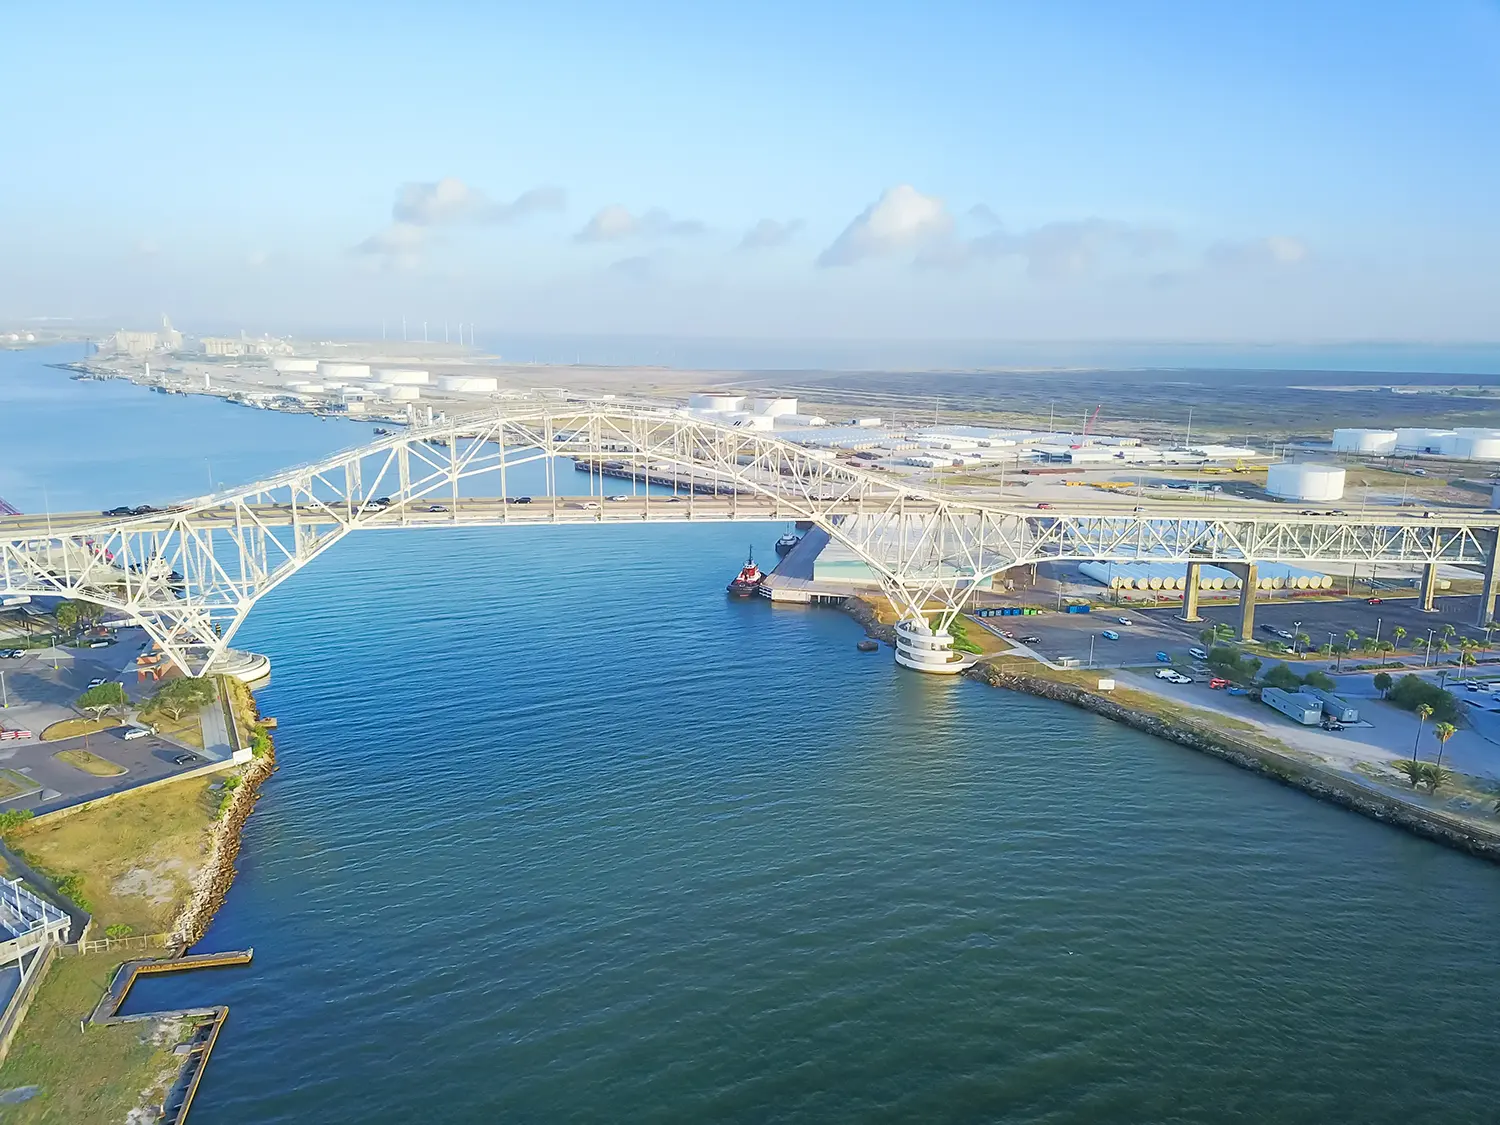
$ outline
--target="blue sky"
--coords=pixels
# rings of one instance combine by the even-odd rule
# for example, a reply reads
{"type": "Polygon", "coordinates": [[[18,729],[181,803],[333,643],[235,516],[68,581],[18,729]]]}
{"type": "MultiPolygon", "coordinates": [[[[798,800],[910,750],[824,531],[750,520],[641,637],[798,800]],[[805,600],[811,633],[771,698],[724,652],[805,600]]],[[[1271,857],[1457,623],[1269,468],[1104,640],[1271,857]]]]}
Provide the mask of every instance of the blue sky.
{"type": "Polygon", "coordinates": [[[1177,4],[473,5],[471,4],[35,5],[7,10],[0,93],[0,317],[67,315],[125,322],[166,311],[191,328],[378,324],[381,318],[476,320],[499,331],[809,337],[1251,340],[1494,339],[1500,128],[1500,6],[1493,2],[1177,4]]]}

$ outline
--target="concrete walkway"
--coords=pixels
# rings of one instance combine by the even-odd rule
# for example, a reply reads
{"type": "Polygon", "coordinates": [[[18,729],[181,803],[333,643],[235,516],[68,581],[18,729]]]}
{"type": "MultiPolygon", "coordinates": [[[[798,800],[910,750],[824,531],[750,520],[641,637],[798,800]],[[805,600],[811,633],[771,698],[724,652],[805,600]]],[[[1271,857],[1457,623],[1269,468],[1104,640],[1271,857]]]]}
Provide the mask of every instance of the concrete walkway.
{"type": "Polygon", "coordinates": [[[214,761],[231,759],[234,752],[226,722],[224,705],[218,700],[202,709],[199,716],[205,756],[214,761]]]}

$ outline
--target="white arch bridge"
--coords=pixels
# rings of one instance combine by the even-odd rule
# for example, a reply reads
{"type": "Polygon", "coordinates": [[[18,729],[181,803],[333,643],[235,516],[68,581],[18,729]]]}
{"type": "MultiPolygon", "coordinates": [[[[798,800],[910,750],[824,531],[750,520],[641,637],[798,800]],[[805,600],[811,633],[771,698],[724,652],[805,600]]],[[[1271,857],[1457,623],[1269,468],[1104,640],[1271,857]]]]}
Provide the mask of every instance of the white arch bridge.
{"type": "MultiPolygon", "coordinates": [[[[199,675],[220,657],[257,601],[347,534],[364,530],[613,522],[812,521],[868,565],[902,615],[896,659],[913,667],[946,659],[945,628],[978,584],[1015,566],[1048,560],[1176,561],[1190,564],[1186,616],[1196,616],[1196,564],[1211,563],[1246,573],[1259,562],[1425,565],[1429,600],[1437,564],[1470,565],[1483,573],[1482,622],[1494,615],[1500,516],[1475,512],[1300,514],[1266,503],[1097,500],[1060,503],[1048,509],[962,498],[912,487],[887,474],[838,461],[774,436],[661,411],[592,405],[488,410],[410,429],[253,484],[140,515],[57,514],[0,517],[0,594],[60,595],[97,602],[139,623],[181,669],[199,675]],[[556,466],[560,457],[657,483],[623,500],[603,500],[605,476],[590,472],[588,495],[558,496],[556,466]],[[545,493],[517,503],[515,470],[539,462],[545,493]],[[936,639],[925,621],[940,612],[936,639]]],[[[1246,582],[1241,627],[1248,631],[1254,601],[1246,582]]]]}

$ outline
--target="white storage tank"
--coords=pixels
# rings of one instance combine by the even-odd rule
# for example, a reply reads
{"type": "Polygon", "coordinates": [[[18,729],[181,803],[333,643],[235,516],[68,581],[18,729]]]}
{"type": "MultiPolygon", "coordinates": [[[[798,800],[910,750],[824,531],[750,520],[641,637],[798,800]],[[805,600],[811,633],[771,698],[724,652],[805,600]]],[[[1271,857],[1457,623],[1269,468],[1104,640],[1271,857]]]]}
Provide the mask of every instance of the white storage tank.
{"type": "Polygon", "coordinates": [[[390,385],[389,397],[393,400],[402,401],[412,401],[420,399],[420,386],[408,385],[390,385]]]}
{"type": "Polygon", "coordinates": [[[277,357],[272,360],[272,369],[279,373],[315,373],[319,367],[319,361],[315,359],[306,359],[287,357],[277,357]]]}
{"type": "Polygon", "coordinates": [[[1337,466],[1300,462],[1282,462],[1269,466],[1266,489],[1270,495],[1284,499],[1308,501],[1334,501],[1343,498],[1345,484],[1345,469],[1337,466]]]}
{"type": "Polygon", "coordinates": [[[704,393],[690,394],[689,409],[704,412],[736,412],[744,409],[745,400],[743,396],[734,396],[722,394],[704,393]]]}
{"type": "Polygon", "coordinates": [[[1332,447],[1334,451],[1373,454],[1392,453],[1396,449],[1397,437],[1396,431],[1364,428],[1340,428],[1333,431],[1332,447]]]}
{"type": "Polygon", "coordinates": [[[444,391],[471,394],[489,394],[497,391],[498,383],[495,377],[464,375],[440,375],[437,382],[438,388],[444,391]]]}
{"type": "Polygon", "coordinates": [[[1456,458],[1472,460],[1500,460],[1500,430],[1477,428],[1458,428],[1451,437],[1443,439],[1442,453],[1456,458]]]}
{"type": "Polygon", "coordinates": [[[380,381],[394,385],[426,385],[430,382],[429,372],[425,370],[390,368],[375,368],[372,373],[374,378],[380,381]]]}
{"type": "Polygon", "coordinates": [[[316,369],[319,375],[325,379],[337,379],[346,381],[353,379],[366,379],[370,377],[370,368],[368,364],[330,361],[318,361],[316,369]]]}
{"type": "Polygon", "coordinates": [[[381,382],[371,382],[366,385],[371,393],[381,397],[389,397],[392,387],[390,384],[381,382]]]}
{"type": "Polygon", "coordinates": [[[1441,452],[1444,439],[1454,437],[1454,430],[1420,427],[1396,429],[1396,451],[1411,453],[1436,453],[1441,452]]]}
{"type": "Polygon", "coordinates": [[[773,417],[797,414],[797,398],[777,398],[752,398],[749,409],[753,414],[773,417]]]}

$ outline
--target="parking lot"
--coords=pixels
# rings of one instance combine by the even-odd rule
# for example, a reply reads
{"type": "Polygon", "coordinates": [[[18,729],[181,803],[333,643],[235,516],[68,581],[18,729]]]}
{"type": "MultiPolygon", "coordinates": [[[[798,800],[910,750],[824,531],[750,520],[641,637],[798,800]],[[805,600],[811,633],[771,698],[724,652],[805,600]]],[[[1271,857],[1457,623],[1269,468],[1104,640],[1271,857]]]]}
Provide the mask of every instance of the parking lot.
{"type": "Polygon", "coordinates": [[[1199,644],[1195,636],[1204,626],[1190,628],[1176,620],[1173,610],[1133,611],[1096,610],[1088,614],[1047,613],[1024,617],[997,617],[981,619],[993,629],[1011,631],[1017,640],[1028,635],[1039,636],[1040,642],[1027,646],[1050,662],[1076,658],[1081,664],[1088,665],[1092,645],[1094,666],[1105,667],[1154,664],[1157,651],[1165,650],[1184,657],[1188,647],[1199,644]],[[1118,640],[1104,637],[1105,630],[1118,634],[1118,640]]]}
{"type": "Polygon", "coordinates": [[[36,791],[0,803],[0,810],[26,808],[41,812],[96,798],[111,792],[199,768],[214,756],[156,735],[125,740],[123,726],[85,736],[42,743],[39,735],[55,722],[81,717],[73,704],[94,679],[121,681],[130,699],[139,702],[154,691],[153,683],[137,684],[132,663],[142,648],[139,630],[121,630],[119,643],[100,649],[45,649],[32,651],[20,658],[0,658],[8,707],[0,707],[0,728],[32,731],[32,738],[0,741],[0,767],[28,778],[37,786],[36,791]],[[57,758],[58,752],[84,749],[126,770],[116,776],[98,777],[57,758]],[[196,760],[179,764],[173,760],[186,753],[194,753],[196,760]]]}
{"type": "MultiPolygon", "coordinates": [[[[1362,598],[1336,601],[1300,601],[1272,600],[1256,603],[1257,640],[1269,636],[1260,626],[1265,624],[1291,632],[1307,633],[1314,648],[1324,651],[1330,642],[1343,643],[1345,633],[1352,628],[1363,637],[1374,636],[1378,628],[1381,639],[1393,639],[1393,630],[1399,626],[1408,631],[1403,648],[1419,643],[1424,647],[1430,630],[1434,633],[1433,656],[1440,655],[1436,641],[1445,625],[1455,625],[1457,636],[1484,641],[1484,630],[1473,625],[1479,606],[1479,597],[1470,595],[1436,598],[1434,613],[1423,612],[1419,598],[1384,599],[1374,606],[1362,598]]],[[[1217,606],[1200,610],[1205,622],[1223,622],[1238,630],[1239,608],[1217,606]]],[[[1493,632],[1491,637],[1500,645],[1500,629],[1493,632]]]]}

